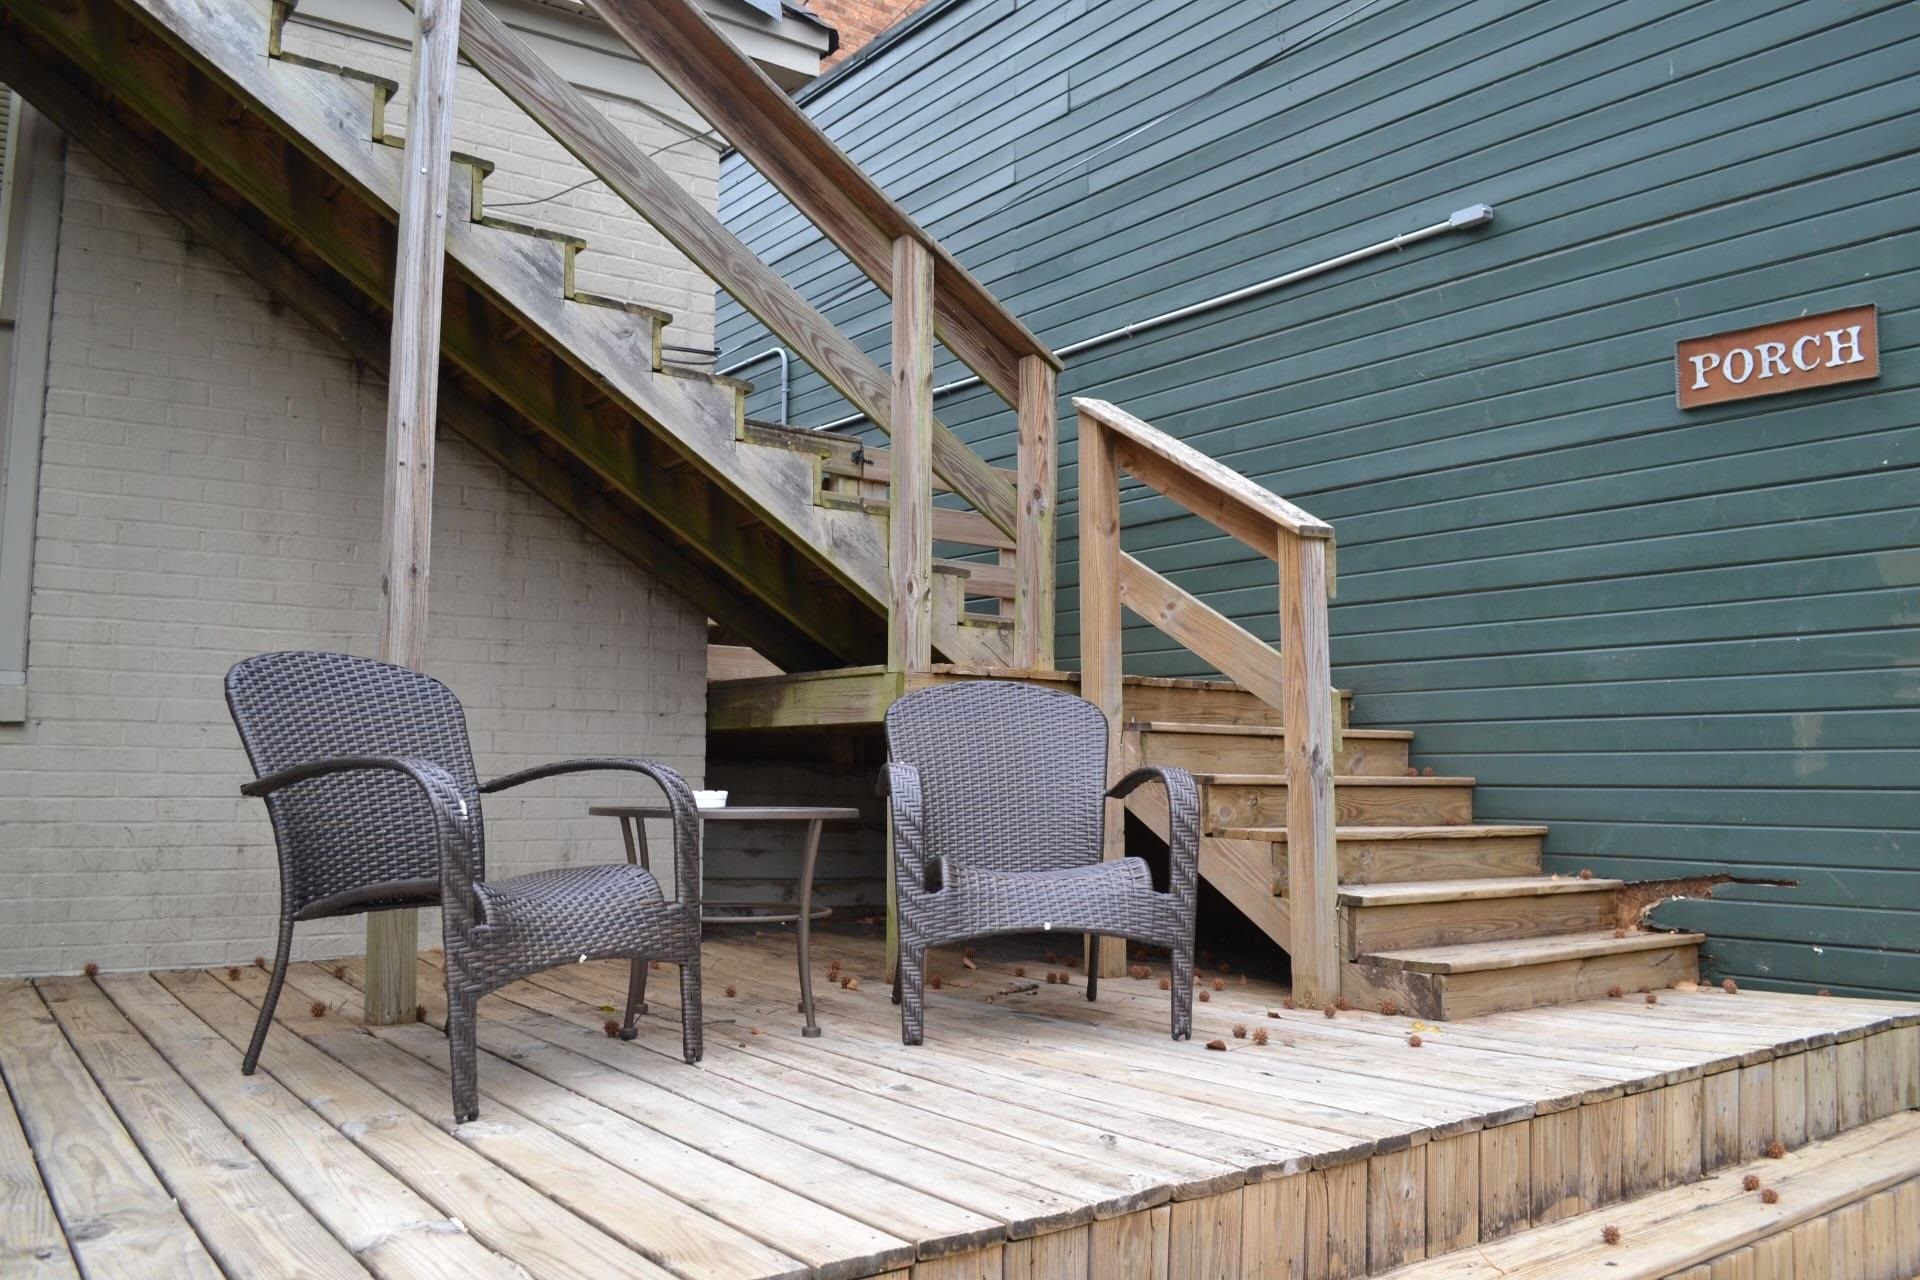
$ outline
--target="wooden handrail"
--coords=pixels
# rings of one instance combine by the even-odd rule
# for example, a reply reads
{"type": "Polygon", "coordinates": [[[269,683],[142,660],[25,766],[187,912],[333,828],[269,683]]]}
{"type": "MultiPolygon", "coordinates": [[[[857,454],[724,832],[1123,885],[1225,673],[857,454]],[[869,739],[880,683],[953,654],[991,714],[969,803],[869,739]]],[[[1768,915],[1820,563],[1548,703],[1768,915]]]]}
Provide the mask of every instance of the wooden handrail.
{"type": "Polygon", "coordinates": [[[735,147],[884,291],[891,295],[893,242],[903,236],[919,240],[933,255],[935,336],[1010,404],[1017,404],[1020,358],[1033,355],[1059,369],[1059,360],[820,130],[769,77],[733,46],[693,0],[586,0],[587,6],[648,62],[652,69],[731,141],[735,147]]]}
{"type": "Polygon", "coordinates": [[[1334,535],[1331,526],[1217,461],[1105,400],[1076,397],[1072,404],[1082,416],[1090,416],[1121,439],[1121,462],[1131,474],[1269,558],[1277,558],[1276,534],[1283,531],[1306,538],[1329,539],[1334,535]]]}
{"type": "MultiPolygon", "coordinates": [[[[480,72],[597,177],[782,340],[882,430],[891,430],[893,415],[889,379],[879,366],[724,226],[481,3],[466,4],[461,19],[461,51],[480,72]]],[[[1014,486],[942,424],[933,423],[932,467],[950,487],[1008,536],[1016,535],[1017,515],[1014,486]]]]}
{"type": "MultiPolygon", "coordinates": [[[[1077,398],[1080,456],[1080,573],[1082,693],[1108,717],[1110,768],[1118,770],[1122,696],[1122,608],[1131,610],[1280,711],[1285,727],[1290,937],[1295,999],[1311,1007],[1339,997],[1340,969],[1336,912],[1337,866],[1334,825],[1333,762],[1338,748],[1328,642],[1329,557],[1332,526],[1106,401],[1077,398]],[[1279,652],[1119,548],[1119,475],[1123,469],[1279,564],[1281,646],[1279,652]]],[[[1119,815],[1109,813],[1106,856],[1120,856],[1119,815]]],[[[1102,972],[1118,970],[1119,956],[1102,948],[1102,972]]]]}

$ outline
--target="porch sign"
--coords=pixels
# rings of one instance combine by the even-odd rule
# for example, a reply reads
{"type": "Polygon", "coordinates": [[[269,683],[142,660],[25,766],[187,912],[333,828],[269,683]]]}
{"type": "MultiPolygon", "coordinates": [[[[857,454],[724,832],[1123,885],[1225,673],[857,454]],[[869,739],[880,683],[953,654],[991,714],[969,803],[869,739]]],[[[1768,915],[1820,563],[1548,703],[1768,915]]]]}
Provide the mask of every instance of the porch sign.
{"type": "Polygon", "coordinates": [[[1676,344],[1675,370],[1678,407],[1684,410],[1730,401],[1878,377],[1880,371],[1877,335],[1877,307],[1872,304],[1765,324],[1705,337],[1684,339],[1676,344]]]}

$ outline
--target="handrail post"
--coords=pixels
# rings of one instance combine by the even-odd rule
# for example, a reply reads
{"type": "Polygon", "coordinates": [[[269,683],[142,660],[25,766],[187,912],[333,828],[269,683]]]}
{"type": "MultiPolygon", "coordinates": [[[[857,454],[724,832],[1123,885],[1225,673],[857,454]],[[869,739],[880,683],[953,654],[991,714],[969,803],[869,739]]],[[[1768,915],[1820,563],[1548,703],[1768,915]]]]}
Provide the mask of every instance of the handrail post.
{"type": "MultiPolygon", "coordinates": [[[[1115,439],[1098,420],[1083,411],[1078,416],[1079,473],[1078,485],[1080,560],[1080,636],[1081,696],[1095,705],[1107,719],[1107,783],[1116,782],[1123,768],[1121,733],[1123,696],[1118,477],[1115,439]]],[[[1124,855],[1124,809],[1121,802],[1109,800],[1105,805],[1103,860],[1112,861],[1124,855]]],[[[1124,960],[1124,945],[1119,939],[1103,938],[1097,954],[1086,957],[1090,972],[1117,977],[1124,960]]]]}
{"type": "Polygon", "coordinates": [[[933,258],[925,244],[910,235],[894,240],[891,336],[892,390],[892,466],[890,479],[888,669],[904,671],[928,671],[932,660],[932,492],[933,258]]]}
{"type": "Polygon", "coordinates": [[[1018,406],[1018,451],[1014,619],[1015,665],[1025,669],[1050,669],[1054,661],[1055,615],[1055,511],[1057,495],[1056,369],[1040,356],[1030,355],[1021,358],[1018,406]]]}
{"type": "Polygon", "coordinates": [[[1290,924],[1294,999],[1305,1008],[1329,1004],[1339,998],[1341,973],[1336,912],[1338,874],[1333,775],[1335,753],[1327,604],[1327,540],[1283,531],[1279,535],[1281,657],[1283,670],[1290,924]]]}
{"type": "MultiPolygon", "coordinates": [[[[453,104],[460,26],[461,0],[418,0],[415,9],[410,118],[405,146],[392,315],[383,532],[383,600],[379,653],[383,660],[416,669],[424,666],[435,437],[453,104]]],[[[364,1022],[381,1025],[415,1020],[417,912],[406,908],[367,916],[364,1022]]]]}

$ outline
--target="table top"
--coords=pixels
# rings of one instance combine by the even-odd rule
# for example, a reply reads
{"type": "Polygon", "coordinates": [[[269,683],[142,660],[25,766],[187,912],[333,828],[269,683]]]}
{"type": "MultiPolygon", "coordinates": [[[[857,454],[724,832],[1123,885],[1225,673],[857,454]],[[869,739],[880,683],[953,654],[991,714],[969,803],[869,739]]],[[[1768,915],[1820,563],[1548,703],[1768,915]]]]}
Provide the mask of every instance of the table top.
{"type": "MultiPolygon", "coordinates": [[[[822,821],[855,820],[861,816],[858,809],[841,807],[776,806],[729,806],[697,809],[697,815],[703,821],[822,821]]],[[[670,818],[673,814],[663,805],[621,806],[611,805],[596,805],[589,808],[589,815],[625,818],[670,818]]]]}

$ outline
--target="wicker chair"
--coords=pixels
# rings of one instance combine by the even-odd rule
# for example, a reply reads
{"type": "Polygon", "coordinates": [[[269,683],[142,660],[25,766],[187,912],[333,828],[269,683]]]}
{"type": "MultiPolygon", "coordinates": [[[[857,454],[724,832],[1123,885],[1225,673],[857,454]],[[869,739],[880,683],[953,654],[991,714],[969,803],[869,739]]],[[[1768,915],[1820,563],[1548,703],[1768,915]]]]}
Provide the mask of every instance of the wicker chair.
{"type": "MultiPolygon", "coordinates": [[[[1061,930],[1118,936],[1171,948],[1172,1036],[1190,1039],[1199,815],[1197,788],[1186,769],[1147,765],[1107,788],[1107,723],[1097,707],[1071,694],[1001,680],[949,683],[895,700],[884,719],[889,753],[881,788],[891,799],[900,944],[893,999],[902,1005],[903,1042],[914,1046],[923,1040],[923,965],[926,948],[993,934],[1061,930]],[[1148,780],[1164,784],[1170,806],[1170,885],[1156,891],[1148,866],[1136,857],[1102,862],[1105,799],[1123,797],[1148,780]]],[[[1096,999],[1098,975],[1090,965],[1085,994],[1096,999]]]]}
{"type": "Polygon", "coordinates": [[[628,957],[631,984],[620,1034],[631,1040],[649,959],[680,963],[684,1057],[691,1064],[702,1056],[699,847],[693,794],[679,774],[663,764],[636,758],[584,758],[522,770],[481,784],[474,768],[463,710],[454,694],[438,681],[402,667],[334,653],[279,651],[241,661],[226,676],[226,700],[258,778],[241,792],[265,799],[277,842],[282,888],[280,928],[272,976],[242,1070],[254,1072],[283,985],[295,922],[401,908],[442,908],[453,1105],[457,1122],[478,1116],[474,1018],[479,997],[536,971],[589,958],[628,957]],[[480,796],[551,776],[582,771],[621,771],[646,775],[664,790],[673,816],[677,900],[668,901],[650,872],[634,865],[587,866],[487,881],[480,796]]]}

